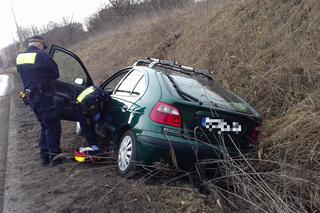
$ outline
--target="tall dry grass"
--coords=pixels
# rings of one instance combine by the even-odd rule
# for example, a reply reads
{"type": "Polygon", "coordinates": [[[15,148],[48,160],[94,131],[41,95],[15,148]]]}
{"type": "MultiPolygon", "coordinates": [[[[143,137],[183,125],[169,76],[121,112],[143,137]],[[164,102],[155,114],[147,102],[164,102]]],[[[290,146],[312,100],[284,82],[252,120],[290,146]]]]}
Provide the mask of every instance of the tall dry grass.
{"type": "MultiPolygon", "coordinates": [[[[132,20],[115,31],[93,37],[85,42],[73,47],[74,51],[78,53],[94,76],[95,82],[100,82],[121,67],[132,64],[136,59],[151,56],[175,60],[190,66],[208,68],[214,71],[214,78],[226,87],[243,97],[263,114],[264,119],[261,160],[242,158],[243,164],[228,160],[223,163],[229,177],[232,177],[235,193],[260,210],[275,211],[314,211],[320,209],[319,187],[320,167],[319,124],[320,50],[320,2],[305,0],[229,0],[227,1],[209,1],[200,3],[190,8],[177,9],[173,12],[132,20]]],[[[214,180],[207,183],[213,190],[222,190],[214,187],[214,180]]]]}

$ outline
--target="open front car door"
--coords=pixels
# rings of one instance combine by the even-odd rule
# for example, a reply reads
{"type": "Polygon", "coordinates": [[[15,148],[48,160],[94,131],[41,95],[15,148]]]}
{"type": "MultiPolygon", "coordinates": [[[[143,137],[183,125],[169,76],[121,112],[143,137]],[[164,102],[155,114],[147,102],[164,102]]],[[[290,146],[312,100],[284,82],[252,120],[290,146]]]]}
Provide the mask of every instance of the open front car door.
{"type": "Polygon", "coordinates": [[[75,121],[77,120],[76,111],[76,103],[75,101],[78,94],[86,88],[94,84],[87,70],[82,62],[79,57],[72,52],[64,48],[60,47],[56,45],[52,45],[49,54],[57,64],[59,69],[60,75],[59,79],[55,80],[53,84],[54,90],[55,88],[54,95],[55,103],[59,113],[62,120],[68,120],[75,121]]]}

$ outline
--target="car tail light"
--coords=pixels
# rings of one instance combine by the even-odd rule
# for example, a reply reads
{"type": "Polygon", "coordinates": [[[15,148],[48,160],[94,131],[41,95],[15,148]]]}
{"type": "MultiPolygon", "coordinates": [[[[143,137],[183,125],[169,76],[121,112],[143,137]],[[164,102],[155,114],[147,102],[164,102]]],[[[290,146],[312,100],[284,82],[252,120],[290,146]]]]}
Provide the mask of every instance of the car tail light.
{"type": "Polygon", "coordinates": [[[151,114],[151,120],[155,121],[154,122],[172,126],[181,128],[182,124],[181,114],[177,108],[169,104],[161,102],[159,102],[152,111],[151,114]]]}
{"type": "Polygon", "coordinates": [[[259,126],[255,127],[251,132],[250,135],[251,143],[256,144],[260,143],[259,142],[260,137],[261,133],[261,126],[259,126]]]}

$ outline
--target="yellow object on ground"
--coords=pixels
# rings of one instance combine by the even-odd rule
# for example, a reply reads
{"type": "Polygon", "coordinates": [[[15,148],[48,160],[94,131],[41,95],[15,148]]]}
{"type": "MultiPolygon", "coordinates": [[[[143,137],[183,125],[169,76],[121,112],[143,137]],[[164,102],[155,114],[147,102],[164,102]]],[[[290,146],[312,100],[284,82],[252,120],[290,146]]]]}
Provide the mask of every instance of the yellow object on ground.
{"type": "Polygon", "coordinates": [[[85,162],[85,157],[79,156],[75,156],[75,160],[78,162],[85,162]]]}

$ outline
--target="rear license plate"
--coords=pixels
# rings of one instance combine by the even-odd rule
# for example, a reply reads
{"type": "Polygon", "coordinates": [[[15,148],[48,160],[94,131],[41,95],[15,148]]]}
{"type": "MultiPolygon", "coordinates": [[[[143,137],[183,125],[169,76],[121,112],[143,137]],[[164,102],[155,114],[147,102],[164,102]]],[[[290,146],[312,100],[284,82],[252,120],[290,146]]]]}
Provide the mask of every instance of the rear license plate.
{"type": "Polygon", "coordinates": [[[239,122],[228,122],[223,119],[212,118],[208,117],[202,117],[201,124],[201,126],[205,127],[208,131],[213,132],[211,131],[215,130],[220,134],[223,132],[234,132],[237,134],[239,134],[241,132],[242,128],[239,122]]]}

